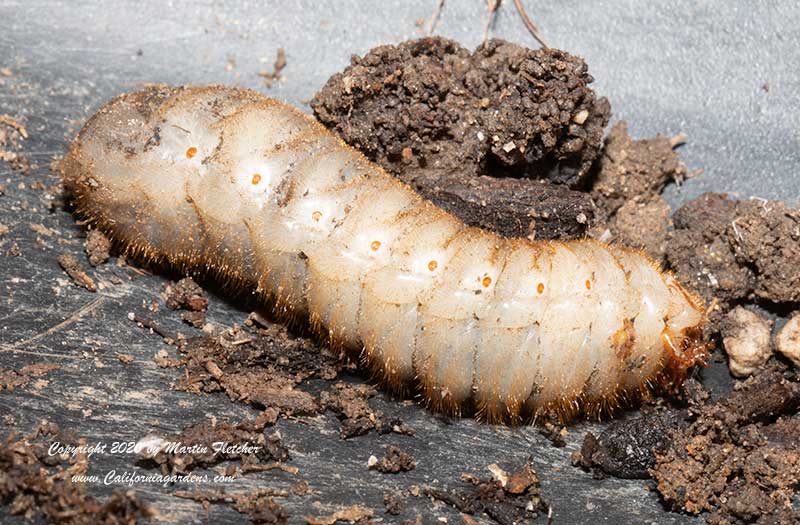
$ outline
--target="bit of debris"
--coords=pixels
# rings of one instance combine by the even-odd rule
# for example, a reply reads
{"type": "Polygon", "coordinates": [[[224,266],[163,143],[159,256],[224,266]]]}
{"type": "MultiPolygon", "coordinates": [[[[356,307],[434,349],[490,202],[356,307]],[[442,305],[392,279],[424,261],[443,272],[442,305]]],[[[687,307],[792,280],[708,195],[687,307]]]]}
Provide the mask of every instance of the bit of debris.
{"type": "Polygon", "coordinates": [[[729,367],[732,374],[737,377],[747,377],[763,366],[772,355],[771,334],[772,322],[755,313],[738,306],[727,313],[722,322],[721,333],[724,347],[729,359],[729,367]]]}
{"type": "Polygon", "coordinates": [[[800,370],[800,313],[796,313],[784,326],[777,335],[775,340],[777,349],[780,353],[792,362],[800,370]]]}
{"type": "Polygon", "coordinates": [[[785,365],[774,363],[740,383],[734,391],[716,403],[701,406],[695,412],[697,417],[687,428],[670,431],[667,450],[656,453],[656,466],[651,470],[658,492],[672,508],[693,514],[707,512],[707,523],[720,524],[751,522],[768,523],[797,523],[800,519],[800,512],[792,503],[800,486],[800,419],[780,416],[795,413],[800,407],[800,377],[787,371],[785,365]]]}
{"type": "Polygon", "coordinates": [[[98,230],[93,229],[88,232],[84,245],[84,249],[87,255],[89,261],[92,266],[97,266],[106,262],[110,257],[111,242],[103,233],[98,230]]]}
{"type": "Polygon", "coordinates": [[[58,263],[71,279],[72,279],[76,286],[82,287],[91,292],[96,292],[97,288],[93,280],[83,269],[76,257],[71,254],[63,254],[58,257],[58,263]]]}
{"type": "Polygon", "coordinates": [[[427,487],[424,491],[426,495],[449,504],[468,515],[485,514],[501,525],[512,525],[538,516],[549,511],[549,505],[542,499],[538,476],[531,466],[530,457],[526,464],[520,471],[509,474],[495,464],[488,466],[493,476],[490,480],[482,479],[470,474],[462,474],[461,480],[472,485],[475,489],[464,491],[444,490],[427,487]]]}
{"type": "Polygon", "coordinates": [[[202,328],[206,323],[206,312],[208,304],[208,300],[204,295],[203,289],[189,276],[180,280],[176,283],[170,283],[167,287],[165,293],[165,301],[167,306],[171,309],[176,310],[180,309],[187,310],[180,315],[186,323],[198,328],[202,328]]]}
{"type": "Polygon", "coordinates": [[[594,478],[599,479],[609,476],[626,479],[650,479],[649,469],[653,468],[656,463],[654,451],[665,450],[669,444],[669,431],[685,425],[680,414],[671,410],[661,410],[649,407],[640,414],[634,417],[614,420],[597,438],[592,432],[587,432],[580,450],[573,452],[571,459],[573,465],[592,471],[594,478]]]}
{"type": "Polygon", "coordinates": [[[0,499],[4,507],[3,515],[22,516],[26,522],[37,523],[81,524],[89,523],[104,524],[128,524],[148,521],[154,514],[150,507],[138,498],[134,490],[114,491],[106,500],[100,500],[86,493],[87,484],[72,481],[72,476],[85,474],[88,469],[88,454],[81,453],[71,457],[68,464],[58,455],[49,454],[48,449],[55,441],[76,446],[85,445],[87,440],[78,440],[62,434],[57,424],[44,421],[29,435],[19,438],[12,434],[4,439],[0,446],[0,499]]]}
{"type": "Polygon", "coordinates": [[[52,371],[60,368],[60,365],[53,363],[38,363],[24,366],[18,371],[0,368],[0,392],[5,391],[12,391],[17,388],[21,388],[28,385],[32,377],[40,377],[52,371]]]}
{"type": "Polygon", "coordinates": [[[271,88],[275,82],[282,81],[284,78],[281,71],[287,66],[285,51],[282,47],[277,49],[276,59],[273,65],[273,70],[270,72],[262,71],[257,74],[263,79],[264,84],[267,88],[271,88]]]}
{"type": "Polygon", "coordinates": [[[372,517],[374,513],[372,509],[366,508],[358,505],[354,505],[349,507],[339,510],[327,516],[317,517],[305,516],[304,519],[308,525],[333,525],[338,522],[358,522],[372,517]]]}
{"type": "Polygon", "coordinates": [[[395,446],[389,446],[384,457],[379,460],[374,456],[370,456],[368,463],[368,467],[372,470],[377,470],[383,473],[395,473],[404,472],[412,470],[417,466],[413,456],[395,446]]]}
{"type": "Polygon", "coordinates": [[[282,497],[289,494],[267,488],[254,490],[241,494],[226,493],[223,489],[214,491],[210,490],[186,491],[175,491],[174,496],[199,502],[205,507],[210,504],[228,504],[239,513],[249,515],[251,523],[263,525],[285,525],[290,517],[288,513],[281,505],[274,501],[273,497],[278,496],[282,497]]]}

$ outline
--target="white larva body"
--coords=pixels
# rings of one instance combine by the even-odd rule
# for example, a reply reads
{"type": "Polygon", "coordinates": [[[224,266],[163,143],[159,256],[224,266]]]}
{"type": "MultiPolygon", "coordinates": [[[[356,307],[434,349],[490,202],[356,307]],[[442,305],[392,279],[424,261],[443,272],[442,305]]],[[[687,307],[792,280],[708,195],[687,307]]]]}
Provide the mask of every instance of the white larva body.
{"type": "Polygon", "coordinates": [[[194,269],[207,269],[256,287],[277,304],[279,313],[304,314],[334,342],[363,351],[368,365],[392,386],[419,384],[431,406],[455,412],[465,405],[493,419],[511,419],[549,409],[598,408],[611,405],[622,395],[637,392],[668,371],[678,376],[703,353],[696,334],[704,319],[700,303],[641,253],[588,241],[542,242],[508,239],[468,226],[426,201],[298,110],[247,90],[218,87],[158,88],[125,95],[108,104],[84,126],[63,165],[65,183],[75,196],[80,211],[132,251],[194,269]]]}

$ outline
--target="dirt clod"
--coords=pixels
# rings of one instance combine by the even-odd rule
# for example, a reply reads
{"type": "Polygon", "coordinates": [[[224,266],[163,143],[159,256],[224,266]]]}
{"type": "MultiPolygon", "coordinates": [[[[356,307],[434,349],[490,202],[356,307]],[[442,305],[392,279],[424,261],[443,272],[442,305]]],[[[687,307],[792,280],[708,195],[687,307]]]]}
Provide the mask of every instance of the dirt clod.
{"type": "Polygon", "coordinates": [[[738,377],[744,377],[748,376],[761,367],[768,361],[772,354],[771,334],[772,322],[756,313],[739,306],[727,313],[722,322],[721,333],[724,347],[729,359],[729,368],[732,374],[738,377]]]}
{"type": "Polygon", "coordinates": [[[426,495],[451,505],[467,515],[476,515],[485,514],[500,525],[511,525],[533,519],[549,510],[549,506],[542,498],[538,476],[532,467],[530,460],[518,471],[510,474],[496,465],[489,466],[492,478],[482,478],[469,474],[462,474],[461,480],[471,485],[471,488],[464,490],[444,490],[428,486],[424,491],[426,495]]]}
{"type": "Polygon", "coordinates": [[[571,459],[574,465],[593,472],[596,478],[601,478],[607,475],[627,479],[646,479],[650,477],[648,469],[653,468],[656,463],[654,450],[663,450],[667,447],[669,438],[666,432],[682,425],[681,416],[676,412],[669,410],[659,410],[652,408],[635,417],[615,420],[596,438],[590,431],[586,435],[581,449],[573,454],[571,459]]]}
{"type": "Polygon", "coordinates": [[[286,462],[289,458],[289,453],[276,434],[265,435],[263,421],[259,420],[236,423],[211,421],[205,420],[183,430],[179,435],[162,438],[155,436],[149,436],[141,443],[150,447],[146,455],[149,462],[158,467],[163,474],[183,474],[197,468],[207,468],[225,461],[239,461],[242,465],[242,471],[247,472],[252,465],[263,465],[276,462],[286,462]],[[178,444],[180,448],[174,448],[173,444],[178,444]]]}
{"type": "Polygon", "coordinates": [[[363,57],[353,57],[350,67],[332,77],[310,103],[318,119],[345,140],[438,205],[472,225],[492,229],[504,235],[519,237],[534,236],[540,239],[581,237],[593,220],[594,208],[588,194],[556,188],[535,178],[574,186],[582,184],[601,148],[603,129],[610,115],[610,106],[587,86],[593,81],[583,60],[556,49],[531,50],[499,40],[491,40],[471,53],[453,41],[436,37],[377,47],[363,57]]]}
{"type": "Polygon", "coordinates": [[[800,313],[797,313],[782,327],[775,340],[777,350],[793,363],[796,368],[800,369],[800,313]]]}
{"type": "Polygon", "coordinates": [[[17,388],[22,388],[27,386],[33,377],[39,377],[59,368],[59,365],[55,363],[38,363],[24,366],[18,370],[13,370],[0,368],[0,393],[4,390],[11,391],[17,388]]]}
{"type": "Polygon", "coordinates": [[[667,238],[673,227],[670,220],[671,209],[660,195],[666,184],[672,181],[681,182],[687,175],[687,171],[674,149],[675,141],[659,135],[651,139],[637,140],[630,138],[626,121],[620,121],[612,127],[606,140],[591,194],[598,208],[598,223],[591,233],[595,237],[606,241],[613,240],[631,248],[642,249],[657,261],[663,260],[667,247],[667,238]]]}
{"type": "Polygon", "coordinates": [[[651,471],[659,492],[666,502],[675,509],[695,514],[707,512],[706,520],[712,524],[753,522],[764,523],[796,523],[800,518],[800,512],[791,504],[800,486],[800,420],[781,416],[796,412],[800,404],[800,378],[789,373],[783,365],[775,364],[750,377],[727,397],[718,402],[700,407],[694,421],[688,427],[670,432],[668,450],[656,453],[656,465],[651,471]]]}
{"type": "Polygon", "coordinates": [[[385,456],[370,466],[370,468],[385,473],[395,473],[404,472],[412,470],[416,467],[416,463],[414,457],[408,453],[395,446],[387,447],[385,456]]]}
{"type": "Polygon", "coordinates": [[[154,514],[149,506],[138,498],[134,490],[115,491],[105,500],[98,499],[86,493],[87,483],[72,482],[73,475],[85,474],[88,469],[88,458],[86,453],[74,454],[68,462],[62,461],[59,455],[50,455],[47,450],[53,442],[77,445],[86,444],[85,440],[78,440],[63,434],[54,423],[42,422],[34,432],[24,437],[8,435],[0,443],[0,505],[4,506],[3,513],[14,516],[23,516],[26,522],[68,525],[110,524],[129,524],[147,521],[154,514]]]}
{"type": "Polygon", "coordinates": [[[800,233],[800,210],[791,208],[780,202],[755,199],[736,201],[723,194],[707,193],[677,209],[673,217],[675,230],[669,242],[667,257],[679,280],[699,292],[708,304],[715,298],[725,305],[751,298],[758,298],[777,303],[800,301],[800,233]]]}
{"type": "Polygon", "coordinates": [[[173,310],[182,309],[187,311],[182,313],[182,319],[187,323],[197,328],[203,327],[206,322],[206,318],[205,314],[208,304],[208,300],[204,295],[203,289],[190,277],[186,277],[175,283],[168,284],[165,294],[166,305],[173,310]]]}
{"type": "Polygon", "coordinates": [[[321,122],[343,136],[345,140],[394,173],[403,172],[402,150],[410,148],[415,164],[429,168],[461,171],[467,176],[476,174],[490,165],[520,175],[548,178],[559,183],[578,184],[601,149],[603,130],[611,112],[607,99],[597,97],[589,85],[593,81],[583,60],[557,49],[530,49],[500,40],[490,40],[471,53],[452,40],[435,37],[376,47],[363,57],[353,57],[349,67],[333,76],[311,102],[312,108],[321,122]]]}
{"type": "Polygon", "coordinates": [[[58,257],[58,263],[71,279],[72,279],[76,286],[82,287],[91,292],[96,292],[97,288],[94,281],[84,270],[77,258],[71,254],[63,254],[58,257]]]}
{"type": "Polygon", "coordinates": [[[84,245],[84,249],[87,255],[89,261],[92,266],[97,266],[106,262],[110,257],[111,242],[101,231],[92,229],[88,233],[84,245]]]}

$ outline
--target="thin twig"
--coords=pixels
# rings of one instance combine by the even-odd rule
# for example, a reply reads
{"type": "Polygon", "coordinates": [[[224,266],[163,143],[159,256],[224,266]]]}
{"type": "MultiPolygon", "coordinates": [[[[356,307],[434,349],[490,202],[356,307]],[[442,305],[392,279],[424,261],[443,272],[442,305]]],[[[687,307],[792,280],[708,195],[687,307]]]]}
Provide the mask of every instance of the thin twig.
{"type": "Polygon", "coordinates": [[[135,323],[139,324],[143,327],[151,330],[155,333],[160,336],[164,339],[168,339],[173,341],[177,340],[176,336],[170,333],[165,329],[160,326],[154,321],[150,319],[141,317],[135,314],[134,313],[132,319],[135,323]]]}
{"type": "Polygon", "coordinates": [[[494,20],[497,11],[500,5],[502,0],[487,0],[487,7],[488,17],[484,29],[483,43],[485,44],[488,40],[489,36],[489,32],[494,20]]]}
{"type": "Polygon", "coordinates": [[[435,27],[440,17],[443,7],[445,0],[438,0],[437,5],[432,17],[428,28],[427,35],[430,36],[433,34],[435,27]]]}
{"type": "Polygon", "coordinates": [[[13,350],[23,346],[26,346],[43,338],[48,335],[53,333],[75,322],[88,313],[92,312],[104,303],[106,297],[99,297],[75,311],[68,317],[64,320],[40,333],[27,339],[18,342],[6,348],[13,350]]]}
{"type": "Polygon", "coordinates": [[[549,47],[544,40],[539,31],[537,27],[528,16],[522,4],[521,0],[513,0],[518,13],[520,16],[524,24],[533,37],[539,42],[544,49],[549,49],[549,47]]]}

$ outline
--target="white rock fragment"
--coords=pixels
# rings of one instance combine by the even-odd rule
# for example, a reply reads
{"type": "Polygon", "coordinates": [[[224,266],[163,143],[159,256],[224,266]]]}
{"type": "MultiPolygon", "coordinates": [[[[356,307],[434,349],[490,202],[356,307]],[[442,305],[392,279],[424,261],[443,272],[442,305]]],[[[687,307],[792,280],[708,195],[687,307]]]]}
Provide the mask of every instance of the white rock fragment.
{"type": "Polygon", "coordinates": [[[367,467],[370,469],[374,467],[378,462],[378,458],[374,455],[370,455],[367,462],[367,467]]]}
{"type": "Polygon", "coordinates": [[[586,121],[589,115],[589,114],[588,110],[584,109],[575,114],[572,119],[575,124],[581,125],[586,121]]]}
{"type": "Polygon", "coordinates": [[[794,366],[800,368],[800,312],[797,312],[786,324],[777,335],[775,339],[777,350],[792,362],[794,366]]]}
{"type": "Polygon", "coordinates": [[[492,473],[493,477],[499,482],[502,487],[505,487],[508,482],[508,474],[500,467],[494,463],[487,466],[488,470],[492,473]]]}
{"type": "Polygon", "coordinates": [[[512,141],[508,142],[502,146],[502,149],[507,153],[511,152],[512,151],[516,148],[516,144],[512,141]]]}
{"type": "Polygon", "coordinates": [[[755,313],[741,307],[737,307],[728,313],[723,321],[722,328],[723,345],[729,357],[729,368],[732,374],[737,377],[747,377],[766,363],[772,353],[771,338],[772,322],[755,313]]]}

